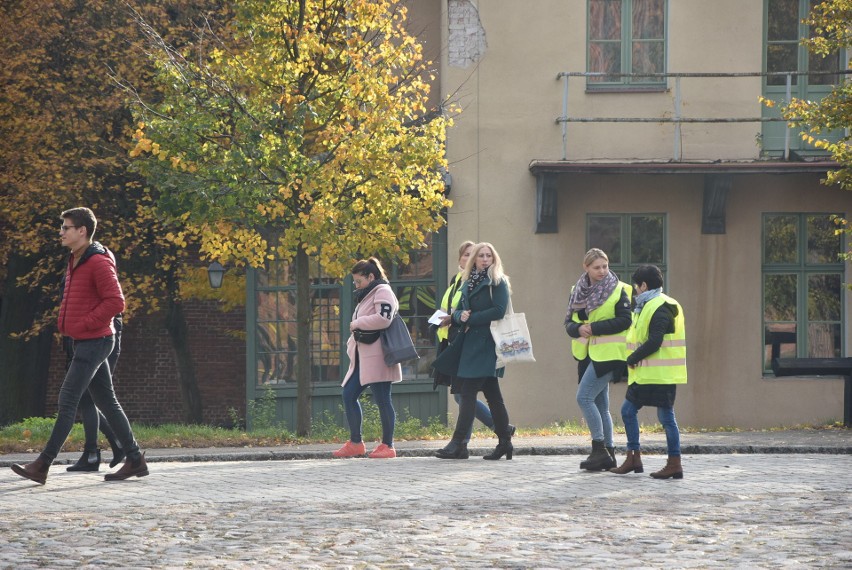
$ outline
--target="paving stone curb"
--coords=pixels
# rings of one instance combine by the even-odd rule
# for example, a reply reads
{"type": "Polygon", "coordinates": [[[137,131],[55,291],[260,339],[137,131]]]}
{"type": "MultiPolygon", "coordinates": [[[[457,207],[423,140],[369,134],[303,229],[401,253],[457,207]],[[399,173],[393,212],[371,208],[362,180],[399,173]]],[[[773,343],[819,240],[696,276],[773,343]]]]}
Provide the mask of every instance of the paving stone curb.
{"type": "MultiPolygon", "coordinates": [[[[206,451],[202,453],[157,453],[157,450],[150,450],[145,453],[148,463],[169,462],[208,462],[306,460],[330,459],[330,451],[322,450],[290,451],[260,451],[224,452],[206,451]]],[[[725,445],[684,445],[681,452],[686,455],[717,454],[832,454],[838,455],[852,454],[852,445],[844,447],[811,446],[725,445]]],[[[535,446],[533,447],[515,447],[514,455],[521,456],[587,455],[592,450],[587,446],[535,446]]],[[[434,455],[436,447],[413,449],[398,449],[398,457],[430,457],[434,455]]],[[[649,455],[663,455],[667,452],[665,446],[655,445],[643,446],[643,453],[649,455]]],[[[471,457],[479,457],[491,451],[492,447],[470,447],[471,457]]],[[[0,467],[9,467],[21,459],[0,459],[0,467]]],[[[66,465],[74,463],[76,459],[59,458],[54,465],[66,465]]],[[[622,449],[617,448],[617,453],[623,453],[622,449]]]]}
{"type": "MultiPolygon", "coordinates": [[[[682,453],[688,455],[715,454],[816,454],[845,455],[852,454],[852,430],[788,430],[790,431],[684,433],[681,442],[682,453]]],[[[297,460],[330,459],[332,451],[338,448],[341,444],[305,444],[262,447],[154,448],[145,449],[148,462],[203,462],[297,460]]],[[[588,455],[591,450],[587,436],[527,436],[515,438],[515,456],[588,455]]],[[[446,440],[413,440],[396,442],[398,457],[432,457],[437,449],[447,444],[446,440]]],[[[642,449],[645,455],[664,455],[666,451],[664,433],[643,434],[642,449]]],[[[476,438],[469,446],[471,456],[481,456],[491,451],[496,443],[495,438],[476,438]]],[[[12,464],[33,461],[37,452],[0,455],[0,467],[8,467],[12,464]]],[[[76,462],[80,452],[62,452],[54,463],[59,466],[76,462]]],[[[616,440],[616,454],[624,455],[623,435],[619,433],[620,440],[616,440]]],[[[108,451],[104,455],[104,461],[109,461],[110,455],[108,451]]]]}

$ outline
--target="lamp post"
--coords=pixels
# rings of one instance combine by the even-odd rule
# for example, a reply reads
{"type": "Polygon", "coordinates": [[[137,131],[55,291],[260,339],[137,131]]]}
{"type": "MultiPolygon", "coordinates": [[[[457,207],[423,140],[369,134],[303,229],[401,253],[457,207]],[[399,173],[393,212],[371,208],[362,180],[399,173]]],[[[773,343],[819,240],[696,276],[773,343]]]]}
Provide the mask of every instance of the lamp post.
{"type": "Polygon", "coordinates": [[[218,261],[213,261],[207,269],[210,287],[214,289],[221,288],[226,270],[218,261]]]}

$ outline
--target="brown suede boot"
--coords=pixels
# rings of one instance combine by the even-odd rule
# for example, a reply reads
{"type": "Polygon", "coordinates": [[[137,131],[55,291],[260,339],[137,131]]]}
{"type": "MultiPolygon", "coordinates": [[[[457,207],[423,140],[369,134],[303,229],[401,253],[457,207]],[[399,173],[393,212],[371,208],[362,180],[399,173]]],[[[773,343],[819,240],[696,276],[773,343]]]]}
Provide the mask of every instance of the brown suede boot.
{"type": "Polygon", "coordinates": [[[34,461],[25,465],[13,464],[11,468],[15,473],[23,477],[43,485],[45,484],[49,468],[51,464],[45,460],[41,456],[34,461]]]}
{"type": "Polygon", "coordinates": [[[608,471],[618,474],[626,474],[631,472],[640,473],[644,472],[640,451],[636,451],[628,450],[625,460],[622,465],[616,468],[612,468],[608,471]]]}
{"type": "Polygon", "coordinates": [[[683,472],[681,464],[681,456],[668,456],[668,460],[664,468],[659,471],[651,473],[650,476],[656,479],[666,479],[670,478],[679,479],[683,479],[683,472]]]}
{"type": "Polygon", "coordinates": [[[135,460],[128,458],[123,465],[117,472],[106,474],[104,478],[105,481],[123,480],[132,477],[143,477],[149,474],[145,457],[143,453],[135,460]]]}

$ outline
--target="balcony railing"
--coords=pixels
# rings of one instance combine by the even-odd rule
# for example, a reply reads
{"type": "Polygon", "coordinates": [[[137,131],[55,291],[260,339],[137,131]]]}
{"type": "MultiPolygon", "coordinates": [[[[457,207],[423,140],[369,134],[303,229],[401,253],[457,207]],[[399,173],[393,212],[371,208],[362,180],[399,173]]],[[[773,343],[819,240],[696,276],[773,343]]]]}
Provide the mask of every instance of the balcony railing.
{"type": "MultiPolygon", "coordinates": [[[[681,161],[681,125],[687,123],[746,123],[787,122],[781,117],[683,117],[683,104],[681,86],[681,78],[733,78],[756,77],[775,77],[782,76],[786,78],[785,102],[789,102],[792,97],[792,77],[797,76],[849,75],[852,70],[809,72],[796,71],[778,72],[705,73],[669,73],[639,74],[592,72],[560,72],[555,79],[563,81],[563,114],[555,120],[557,124],[561,124],[563,148],[562,160],[567,160],[568,150],[568,123],[674,123],[673,157],[676,162],[681,161]],[[598,77],[663,78],[674,78],[674,108],[670,117],[574,117],[569,115],[569,79],[572,77],[592,78],[598,77]]],[[[790,140],[791,128],[785,129],[784,160],[788,160],[790,156],[790,140]]]]}

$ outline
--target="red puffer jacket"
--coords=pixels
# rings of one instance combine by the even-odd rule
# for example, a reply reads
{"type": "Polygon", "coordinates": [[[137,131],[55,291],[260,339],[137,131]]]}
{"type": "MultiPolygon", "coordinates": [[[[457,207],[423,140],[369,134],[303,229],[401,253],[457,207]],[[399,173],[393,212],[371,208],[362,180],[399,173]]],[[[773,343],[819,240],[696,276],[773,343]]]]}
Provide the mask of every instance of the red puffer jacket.
{"type": "Polygon", "coordinates": [[[58,323],[60,333],[76,340],[99,338],[114,334],[113,318],[125,309],[125,301],[117,275],[115,259],[112,253],[98,242],[94,242],[85,252],[76,267],[73,266],[73,258],[69,257],[58,323]]]}

